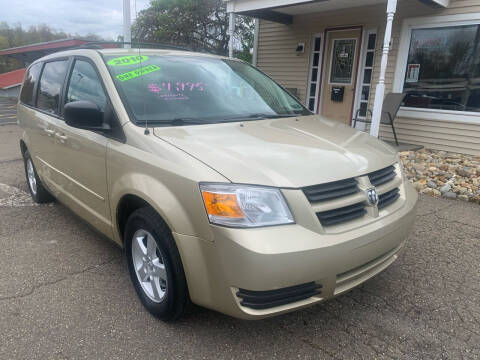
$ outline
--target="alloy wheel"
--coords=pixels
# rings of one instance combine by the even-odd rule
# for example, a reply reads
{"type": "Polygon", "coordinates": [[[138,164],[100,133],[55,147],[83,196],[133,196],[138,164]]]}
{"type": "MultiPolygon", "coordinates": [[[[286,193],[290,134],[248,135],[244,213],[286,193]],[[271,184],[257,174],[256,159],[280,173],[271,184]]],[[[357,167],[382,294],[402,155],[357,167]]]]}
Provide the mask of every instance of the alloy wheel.
{"type": "Polygon", "coordinates": [[[145,230],[139,229],[134,233],[131,245],[133,266],[139,282],[144,292],[150,300],[157,303],[161,302],[165,297],[167,290],[168,280],[165,266],[164,257],[155,240],[152,234],[145,230]]]}
{"type": "Polygon", "coordinates": [[[27,176],[30,188],[33,194],[36,195],[37,191],[37,184],[34,168],[31,160],[30,157],[27,161],[27,176]]]}

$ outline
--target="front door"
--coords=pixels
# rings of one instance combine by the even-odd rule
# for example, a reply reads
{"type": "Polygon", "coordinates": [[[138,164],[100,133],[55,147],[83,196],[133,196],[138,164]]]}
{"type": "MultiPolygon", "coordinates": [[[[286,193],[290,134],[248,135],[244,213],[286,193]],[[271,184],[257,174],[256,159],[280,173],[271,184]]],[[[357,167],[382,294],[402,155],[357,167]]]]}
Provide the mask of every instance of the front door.
{"type": "Polygon", "coordinates": [[[321,114],[325,116],[345,123],[350,124],[352,116],[352,109],[355,96],[355,88],[357,68],[357,58],[359,50],[361,33],[361,29],[354,29],[350,30],[332,31],[328,32],[328,44],[325,59],[326,65],[324,70],[321,114]]]}
{"type": "MultiPolygon", "coordinates": [[[[106,174],[106,148],[108,140],[103,134],[96,132],[71,127],[63,121],[57,125],[55,136],[58,150],[57,163],[63,176],[61,186],[63,191],[62,200],[70,206],[75,212],[104,233],[111,237],[111,220],[108,196],[106,174]]],[[[103,112],[107,106],[107,98],[101,82],[93,64],[85,59],[75,59],[66,85],[66,103],[81,100],[94,102],[103,112]]]]}

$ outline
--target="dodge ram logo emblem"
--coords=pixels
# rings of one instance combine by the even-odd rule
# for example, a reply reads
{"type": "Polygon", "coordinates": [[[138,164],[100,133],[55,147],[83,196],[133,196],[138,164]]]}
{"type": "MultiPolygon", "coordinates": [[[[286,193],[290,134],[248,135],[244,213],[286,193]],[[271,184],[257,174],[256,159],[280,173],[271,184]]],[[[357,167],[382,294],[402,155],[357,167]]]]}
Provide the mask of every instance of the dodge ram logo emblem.
{"type": "Polygon", "coordinates": [[[369,205],[373,206],[377,206],[379,201],[379,198],[375,188],[370,188],[366,190],[367,201],[369,205]]]}

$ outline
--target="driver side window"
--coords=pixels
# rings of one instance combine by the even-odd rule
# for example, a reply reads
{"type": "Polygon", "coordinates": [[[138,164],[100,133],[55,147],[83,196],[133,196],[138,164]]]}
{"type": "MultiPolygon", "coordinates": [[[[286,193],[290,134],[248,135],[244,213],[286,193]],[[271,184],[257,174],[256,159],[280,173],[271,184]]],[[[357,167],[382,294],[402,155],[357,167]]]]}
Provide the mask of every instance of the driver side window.
{"type": "Polygon", "coordinates": [[[106,103],[107,102],[105,93],[94,67],[89,62],[82,60],[75,60],[73,71],[72,71],[68,87],[67,94],[66,103],[82,100],[86,101],[90,101],[96,104],[103,113],[105,111],[106,103]]]}

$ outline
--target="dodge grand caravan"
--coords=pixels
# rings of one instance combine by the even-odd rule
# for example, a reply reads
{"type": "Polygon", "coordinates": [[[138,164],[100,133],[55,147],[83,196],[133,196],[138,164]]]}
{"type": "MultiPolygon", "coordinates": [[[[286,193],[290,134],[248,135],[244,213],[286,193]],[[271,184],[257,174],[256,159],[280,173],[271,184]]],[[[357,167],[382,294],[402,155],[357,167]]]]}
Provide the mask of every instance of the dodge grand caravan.
{"type": "Polygon", "coordinates": [[[27,181],[33,199],[40,204],[57,199],[102,233],[125,249],[130,276],[141,302],[155,316],[164,320],[179,319],[192,302],[243,319],[258,319],[287,312],[321,302],[347,291],[382,271],[395,261],[404,247],[415,216],[416,193],[403,176],[395,150],[375,138],[337,122],[311,113],[294,97],[259,70],[241,61],[215,56],[169,50],[107,49],[77,49],[47,56],[33,63],[27,71],[18,105],[18,122],[24,130],[20,145],[24,160],[27,181]]]}

